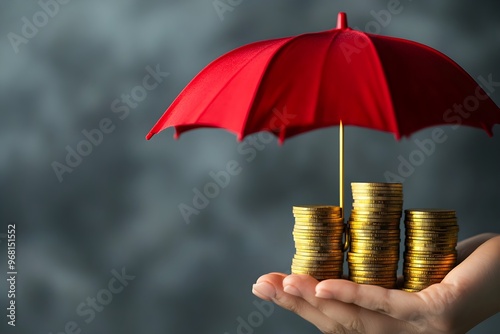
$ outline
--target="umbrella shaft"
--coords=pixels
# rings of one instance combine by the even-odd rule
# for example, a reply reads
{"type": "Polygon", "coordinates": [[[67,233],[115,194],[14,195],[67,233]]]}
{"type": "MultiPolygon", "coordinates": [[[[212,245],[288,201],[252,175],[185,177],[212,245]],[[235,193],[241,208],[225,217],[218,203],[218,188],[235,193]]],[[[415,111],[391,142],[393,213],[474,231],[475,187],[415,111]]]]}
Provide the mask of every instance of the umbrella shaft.
{"type": "Polygon", "coordinates": [[[342,209],[342,215],[344,211],[344,127],[342,121],[340,121],[339,126],[339,198],[340,206],[342,209]]]}

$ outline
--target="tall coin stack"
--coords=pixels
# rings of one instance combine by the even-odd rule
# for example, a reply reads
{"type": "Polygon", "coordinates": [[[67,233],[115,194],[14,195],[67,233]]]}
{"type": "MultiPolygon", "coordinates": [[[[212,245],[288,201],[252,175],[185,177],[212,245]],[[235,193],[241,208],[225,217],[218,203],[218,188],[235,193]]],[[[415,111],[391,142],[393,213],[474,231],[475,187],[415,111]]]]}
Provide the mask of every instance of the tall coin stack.
{"type": "Polygon", "coordinates": [[[357,283],[376,285],[387,288],[395,288],[397,280],[397,271],[399,259],[400,237],[400,221],[402,213],[403,197],[403,188],[401,183],[352,183],[353,206],[349,222],[350,250],[347,255],[349,271],[349,279],[357,283]]]}
{"type": "Polygon", "coordinates": [[[456,214],[454,210],[422,209],[414,209],[412,210],[405,210],[405,224],[406,232],[403,274],[404,278],[404,283],[403,290],[411,292],[416,292],[424,289],[432,284],[440,282],[456,264],[457,254],[456,248],[458,237],[458,227],[456,214]]]}
{"type": "Polygon", "coordinates": [[[344,249],[343,237],[345,229],[341,208],[336,206],[294,206],[293,211],[295,222],[293,233],[295,244],[296,252],[292,261],[291,272],[294,274],[308,274],[319,280],[338,278],[342,277],[344,255],[343,247],[344,249]]]}

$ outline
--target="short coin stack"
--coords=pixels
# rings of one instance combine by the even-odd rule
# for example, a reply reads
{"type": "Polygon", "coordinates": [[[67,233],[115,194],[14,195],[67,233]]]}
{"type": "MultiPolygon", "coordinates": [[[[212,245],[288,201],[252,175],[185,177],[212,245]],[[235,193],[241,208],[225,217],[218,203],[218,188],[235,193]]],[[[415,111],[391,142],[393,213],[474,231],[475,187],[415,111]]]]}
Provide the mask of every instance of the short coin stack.
{"type": "Polygon", "coordinates": [[[403,274],[404,276],[404,283],[403,290],[411,292],[416,292],[422,290],[435,283],[439,283],[456,264],[457,255],[456,248],[458,237],[458,227],[456,214],[454,210],[424,209],[413,209],[411,210],[405,210],[405,224],[406,232],[403,274]]]}
{"type": "Polygon", "coordinates": [[[403,197],[402,183],[352,183],[353,207],[349,223],[350,250],[347,255],[349,270],[349,279],[357,283],[377,285],[388,288],[395,288],[397,280],[397,271],[399,259],[400,237],[400,221],[402,213],[403,197]]]}
{"type": "Polygon", "coordinates": [[[342,209],[337,206],[293,206],[293,212],[295,219],[295,224],[293,233],[295,244],[296,252],[292,261],[291,272],[294,274],[308,274],[319,280],[338,278],[342,277],[344,255],[343,250],[344,245],[343,238],[345,227],[342,215],[342,209]]]}

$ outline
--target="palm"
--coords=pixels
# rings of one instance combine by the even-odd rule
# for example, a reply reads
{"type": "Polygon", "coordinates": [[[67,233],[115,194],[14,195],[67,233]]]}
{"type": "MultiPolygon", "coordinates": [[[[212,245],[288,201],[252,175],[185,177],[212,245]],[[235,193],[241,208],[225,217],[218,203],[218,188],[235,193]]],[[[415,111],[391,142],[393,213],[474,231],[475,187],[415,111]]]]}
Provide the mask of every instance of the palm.
{"type": "Polygon", "coordinates": [[[463,333],[491,315],[500,311],[500,304],[496,296],[500,295],[500,237],[495,237],[478,248],[470,241],[459,246],[459,254],[467,258],[448,274],[442,282],[417,293],[410,293],[399,290],[391,290],[369,285],[361,285],[345,280],[327,280],[319,283],[313,277],[302,275],[289,275],[275,273],[262,276],[257,282],[253,292],[262,298],[272,300],[281,306],[295,312],[318,327],[324,333],[463,333]],[[469,256],[468,247],[476,250],[469,256]],[[482,307],[469,307],[480,302],[482,307]],[[275,293],[269,296],[273,288],[275,293]]]}

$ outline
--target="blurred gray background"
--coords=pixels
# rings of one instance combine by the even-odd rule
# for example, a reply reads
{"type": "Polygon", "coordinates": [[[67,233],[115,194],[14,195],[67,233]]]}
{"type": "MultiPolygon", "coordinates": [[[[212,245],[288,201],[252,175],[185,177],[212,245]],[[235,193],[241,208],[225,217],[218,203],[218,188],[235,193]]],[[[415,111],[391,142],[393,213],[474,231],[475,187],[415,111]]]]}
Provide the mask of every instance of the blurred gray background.
{"type": "MultiPolygon", "coordinates": [[[[317,333],[315,328],[297,316],[279,308],[266,312],[258,309],[250,287],[260,275],[272,271],[288,271],[293,253],[291,206],[295,204],[338,204],[337,128],[324,129],[293,138],[280,147],[273,140],[249,162],[239,151],[235,136],[222,130],[196,130],[174,141],[172,128],[147,141],[143,138],[179,92],[206,64],[225,52],[249,42],[334,28],[338,11],[347,11],[350,26],[365,30],[366,24],[377,21],[372,13],[387,9],[388,1],[294,1],[132,0],[107,0],[69,1],[45,9],[52,15],[36,14],[44,9],[38,1],[0,2],[0,139],[0,273],[0,309],[7,308],[6,243],[7,224],[16,223],[18,244],[17,327],[10,328],[2,312],[1,333],[61,333],[74,322],[85,333],[256,333],[317,333]],[[180,213],[179,204],[193,205],[194,188],[200,189],[211,180],[209,173],[223,170],[229,160],[240,161],[243,171],[187,224],[180,213]],[[105,118],[113,130],[90,148],[91,152],[58,179],[53,162],[65,163],[66,155],[86,138],[82,132],[97,129],[105,118]],[[157,67],[170,74],[136,104],[126,107],[121,94],[140,93],[144,76],[157,67]],[[120,293],[109,294],[108,282],[122,269],[132,277],[120,293]],[[89,303],[96,296],[108,304],[91,312],[89,303]],[[230,6],[220,16],[213,4],[230,6]],[[40,25],[36,30],[25,27],[26,21],[40,25]]],[[[448,137],[404,182],[405,207],[442,207],[458,210],[462,239],[486,231],[500,233],[497,211],[500,194],[500,130],[497,125],[493,139],[478,129],[443,127],[448,137]]],[[[414,40],[439,49],[463,66],[474,78],[491,76],[500,82],[500,4],[492,0],[472,2],[400,0],[403,10],[380,28],[380,33],[414,40]]],[[[430,129],[398,142],[389,134],[351,127],[346,129],[346,185],[353,181],[385,181],[384,172],[397,172],[400,156],[407,158],[417,148],[413,140],[430,138],[430,129]]],[[[497,333],[500,322],[498,314],[474,329],[472,333],[497,333]]],[[[499,90],[490,95],[500,105],[499,90]]],[[[351,192],[345,191],[348,205],[351,192]]]]}

